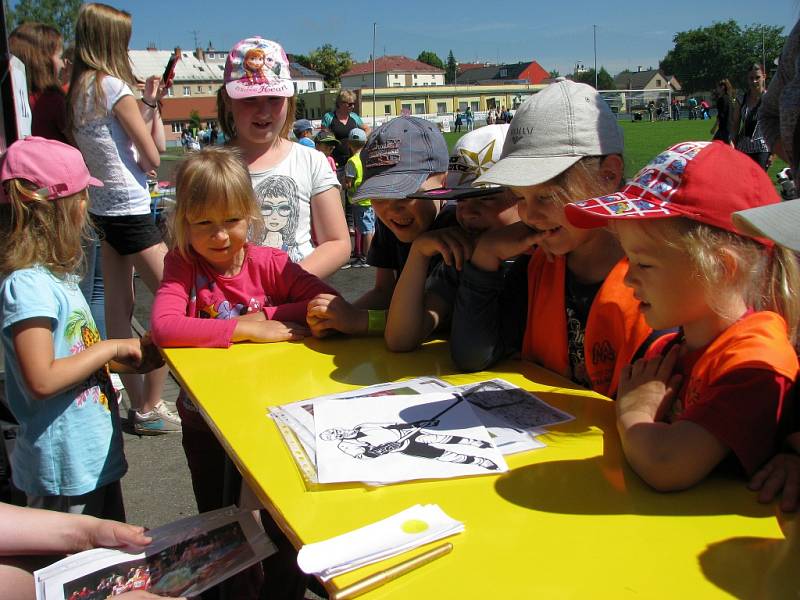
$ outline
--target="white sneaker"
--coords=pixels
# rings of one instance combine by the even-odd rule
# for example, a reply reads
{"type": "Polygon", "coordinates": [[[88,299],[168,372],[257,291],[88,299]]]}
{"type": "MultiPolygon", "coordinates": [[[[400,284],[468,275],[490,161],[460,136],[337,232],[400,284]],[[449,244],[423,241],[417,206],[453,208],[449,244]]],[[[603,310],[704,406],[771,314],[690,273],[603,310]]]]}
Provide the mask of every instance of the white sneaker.
{"type": "Polygon", "coordinates": [[[179,415],[172,411],[171,412],[162,399],[152,410],[146,413],[142,413],[132,410],[129,411],[129,420],[132,421],[134,432],[140,435],[158,435],[177,432],[181,432],[181,421],[179,415]]]}

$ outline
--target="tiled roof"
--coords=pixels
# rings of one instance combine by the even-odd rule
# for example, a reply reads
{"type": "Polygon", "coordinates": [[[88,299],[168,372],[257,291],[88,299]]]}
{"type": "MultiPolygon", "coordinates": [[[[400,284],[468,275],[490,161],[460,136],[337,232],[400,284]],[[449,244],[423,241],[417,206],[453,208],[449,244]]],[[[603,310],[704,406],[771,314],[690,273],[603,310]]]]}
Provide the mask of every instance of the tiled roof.
{"type": "Polygon", "coordinates": [[[629,71],[624,71],[616,76],[614,80],[617,89],[623,90],[628,89],[634,90],[639,89],[643,89],[651,80],[655,75],[660,74],[665,86],[668,79],[660,70],[656,69],[645,70],[633,72],[629,71]]]}
{"type": "Polygon", "coordinates": [[[321,74],[296,62],[290,62],[290,73],[293,80],[305,79],[324,80],[324,76],[321,74]]]}
{"type": "Polygon", "coordinates": [[[458,83],[482,83],[502,81],[518,81],[524,79],[533,84],[539,84],[550,75],[535,61],[511,64],[481,66],[477,68],[472,68],[458,75],[458,83]],[[523,72],[530,69],[529,73],[530,77],[522,77],[523,72]],[[501,70],[505,70],[505,75],[501,76],[501,70]]]}
{"type": "MultiPolygon", "coordinates": [[[[445,70],[402,56],[384,56],[378,58],[375,62],[375,68],[376,72],[403,72],[430,73],[443,74],[445,70]]],[[[350,70],[343,74],[342,77],[367,74],[373,72],[373,61],[353,64],[350,70]]]]}
{"type": "MultiPolygon", "coordinates": [[[[197,59],[190,51],[181,51],[181,58],[176,65],[175,80],[180,82],[189,81],[222,81],[223,75],[223,65],[211,65],[197,59]]],[[[172,53],[166,50],[129,50],[129,56],[133,67],[133,71],[136,76],[143,79],[153,75],[162,75],[172,53]]]]}

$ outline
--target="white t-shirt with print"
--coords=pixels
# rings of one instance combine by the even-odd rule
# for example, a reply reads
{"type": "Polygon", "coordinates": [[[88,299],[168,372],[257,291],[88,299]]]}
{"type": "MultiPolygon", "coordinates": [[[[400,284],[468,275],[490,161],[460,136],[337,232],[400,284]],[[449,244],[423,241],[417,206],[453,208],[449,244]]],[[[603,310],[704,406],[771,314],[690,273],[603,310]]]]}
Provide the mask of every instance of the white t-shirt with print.
{"type": "Polygon", "coordinates": [[[310,254],[314,249],[311,239],[311,219],[310,202],[312,197],[333,187],[340,187],[338,180],[328,165],[325,155],[318,151],[298,144],[292,144],[289,154],[283,161],[274,167],[263,171],[250,173],[253,187],[267,228],[267,236],[264,245],[280,249],[287,252],[293,262],[299,262],[310,254]]]}
{"type": "Polygon", "coordinates": [[[74,119],[75,125],[74,134],[76,142],[92,175],[104,182],[104,187],[89,187],[91,213],[104,216],[142,215],[150,213],[150,197],[147,188],[146,175],[137,164],[138,152],[134,144],[112,112],[114,105],[123,97],[134,94],[125,82],[112,76],[102,76],[101,84],[105,97],[104,109],[96,113],[94,109],[94,80],[89,80],[83,102],[76,105],[74,119]]]}

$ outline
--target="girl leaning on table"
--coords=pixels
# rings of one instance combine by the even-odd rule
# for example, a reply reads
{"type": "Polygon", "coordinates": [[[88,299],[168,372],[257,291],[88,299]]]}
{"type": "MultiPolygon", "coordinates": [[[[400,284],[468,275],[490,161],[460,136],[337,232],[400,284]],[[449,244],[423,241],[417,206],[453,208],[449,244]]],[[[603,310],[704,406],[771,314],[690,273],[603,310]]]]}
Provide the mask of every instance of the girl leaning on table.
{"type": "Polygon", "coordinates": [[[795,255],[767,239],[738,233],[731,218],[735,211],[781,202],[769,177],[753,160],[722,142],[685,142],[671,147],[654,159],[620,192],[567,206],[567,218],[577,227],[609,227],[618,237],[630,263],[624,282],[632,288],[648,324],[655,329],[679,327],[679,331],[656,340],[643,358],[622,370],[616,404],[617,426],[627,461],[648,484],[660,491],[681,490],[695,485],[720,465],[728,464],[751,475],[775,452],[793,403],[791,390],[799,368],[793,345],[800,313],[800,273],[795,255]]]}
{"type": "Polygon", "coordinates": [[[26,494],[28,506],[121,520],[125,519],[120,481],[127,470],[120,427],[116,392],[110,382],[109,365],[130,373],[164,361],[143,361],[143,355],[158,356],[154,348],[137,339],[101,340],[78,284],[82,258],[81,243],[87,222],[88,186],[102,186],[101,182],[91,177],[78,149],[63,143],[34,136],[12,143],[3,158],[0,172],[4,193],[0,193],[0,313],[5,364],[5,397],[20,427],[11,459],[14,485],[26,494]]]}
{"type": "MultiPolygon", "coordinates": [[[[307,302],[320,293],[336,293],[333,289],[292,261],[284,251],[257,245],[263,239],[265,231],[246,166],[239,152],[224,148],[209,148],[186,158],[176,173],[176,205],[173,217],[173,246],[165,258],[164,278],[154,300],[151,322],[153,339],[160,347],[227,347],[236,342],[266,343],[301,339],[309,333],[304,323],[307,302]]],[[[222,487],[225,452],[183,391],[177,404],[183,427],[183,444],[200,513],[223,506],[222,487]]]]}
{"type": "Polygon", "coordinates": [[[523,104],[516,113],[498,162],[475,182],[508,186],[516,197],[521,222],[482,234],[462,271],[452,319],[451,352],[455,363],[464,370],[482,370],[499,360],[520,351],[523,359],[534,362],[610,397],[616,392],[619,371],[646,345],[651,332],[639,312],[633,293],[622,283],[628,265],[617,240],[608,230],[583,231],[566,221],[565,208],[572,201],[618,190],[623,180],[623,137],[614,115],[593,87],[564,80],[551,84],[523,104]],[[509,270],[503,270],[503,262],[522,255],[509,270]]]}

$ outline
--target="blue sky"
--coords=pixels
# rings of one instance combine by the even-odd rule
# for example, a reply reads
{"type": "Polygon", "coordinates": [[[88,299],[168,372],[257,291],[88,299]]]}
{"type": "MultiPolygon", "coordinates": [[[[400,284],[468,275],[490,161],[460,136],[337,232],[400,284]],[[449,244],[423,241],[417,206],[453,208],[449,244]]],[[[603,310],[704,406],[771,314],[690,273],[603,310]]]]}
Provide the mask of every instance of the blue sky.
{"type": "Polygon", "coordinates": [[[625,68],[654,67],[672,46],[672,37],[678,32],[733,18],[743,25],[758,23],[785,26],[787,34],[800,14],[800,0],[728,0],[724,2],[705,2],[701,0],[666,0],[651,2],[612,2],[600,0],[475,2],[462,0],[455,2],[406,0],[402,2],[375,1],[367,3],[344,0],[289,2],[278,0],[253,1],[227,0],[105,0],[132,13],[134,21],[131,47],[144,49],[151,40],[161,49],[194,47],[194,30],[202,48],[210,41],[219,49],[228,49],[236,40],[255,34],[281,42],[288,52],[305,53],[325,43],[350,51],[356,60],[368,60],[372,49],[372,22],[377,22],[376,54],[403,54],[414,58],[423,50],[432,50],[444,59],[451,48],[459,62],[537,60],[543,67],[569,73],[578,59],[590,68],[593,64],[592,24],[597,25],[598,65],[604,65],[613,75],[625,68]]]}

